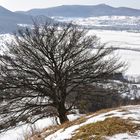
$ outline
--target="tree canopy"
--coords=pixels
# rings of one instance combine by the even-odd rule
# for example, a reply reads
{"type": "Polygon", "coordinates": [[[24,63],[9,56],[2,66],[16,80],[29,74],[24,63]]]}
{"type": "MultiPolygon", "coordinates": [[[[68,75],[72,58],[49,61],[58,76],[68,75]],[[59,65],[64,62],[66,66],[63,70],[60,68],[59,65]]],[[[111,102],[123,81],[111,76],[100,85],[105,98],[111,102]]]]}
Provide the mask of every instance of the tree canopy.
{"type": "Polygon", "coordinates": [[[101,44],[98,38],[94,35],[87,35],[87,30],[81,28],[75,25],[71,24],[59,25],[61,24],[52,24],[46,23],[42,25],[36,24],[31,28],[19,29],[18,31],[14,36],[12,43],[7,44],[8,50],[4,53],[0,55],[0,89],[1,97],[5,98],[5,103],[1,104],[0,109],[0,115],[2,116],[2,120],[0,123],[0,129],[14,125],[21,121],[26,123],[30,122],[34,122],[41,118],[57,114],[59,118],[61,123],[63,123],[68,120],[67,116],[67,112],[71,110],[79,98],[79,95],[83,94],[87,94],[93,90],[92,84],[98,82],[102,83],[108,80],[112,74],[122,71],[124,64],[118,61],[118,58],[113,55],[114,49],[112,48],[107,48],[105,44],[101,44]],[[71,102],[69,102],[70,96],[71,98],[71,102]]]}

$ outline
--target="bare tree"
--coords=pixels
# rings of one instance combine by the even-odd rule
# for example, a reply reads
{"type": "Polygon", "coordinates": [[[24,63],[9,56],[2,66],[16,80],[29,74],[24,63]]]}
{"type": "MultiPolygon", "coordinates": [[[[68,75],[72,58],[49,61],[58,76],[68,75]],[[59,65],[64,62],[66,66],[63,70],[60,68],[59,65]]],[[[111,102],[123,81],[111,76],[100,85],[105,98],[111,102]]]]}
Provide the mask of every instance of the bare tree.
{"type": "Polygon", "coordinates": [[[35,24],[32,29],[27,28],[23,30],[19,29],[18,33],[14,35],[15,37],[12,42],[7,45],[9,51],[4,53],[0,56],[0,88],[1,96],[7,101],[0,106],[0,112],[2,119],[0,127],[3,128],[3,124],[7,127],[14,125],[21,121],[24,122],[34,122],[40,118],[52,115],[55,113],[58,114],[61,123],[68,121],[67,112],[70,111],[79,98],[80,93],[87,94],[93,90],[92,84],[98,82],[102,83],[108,80],[113,73],[122,71],[123,63],[119,63],[117,58],[113,54],[113,48],[106,48],[106,44],[101,44],[99,40],[96,36],[92,36],[87,35],[87,31],[78,27],[78,26],[71,24],[64,25],[59,26],[59,24],[49,24],[47,23],[43,25],[35,24]],[[69,101],[69,97],[72,97],[70,103],[69,101]]]}

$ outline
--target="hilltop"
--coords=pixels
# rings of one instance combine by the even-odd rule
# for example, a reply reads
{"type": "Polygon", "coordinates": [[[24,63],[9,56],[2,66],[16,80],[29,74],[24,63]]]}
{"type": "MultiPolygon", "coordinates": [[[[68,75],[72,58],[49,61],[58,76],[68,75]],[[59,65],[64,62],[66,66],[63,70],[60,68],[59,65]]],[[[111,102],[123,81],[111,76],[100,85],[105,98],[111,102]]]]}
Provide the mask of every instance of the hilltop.
{"type": "MultiPolygon", "coordinates": [[[[39,18],[34,16],[28,15],[27,15],[20,13],[16,13],[9,10],[1,6],[0,7],[0,33],[8,33],[13,32],[17,29],[18,25],[25,25],[29,24],[28,25],[33,23],[33,21],[31,21],[35,18],[39,18]]],[[[41,17],[41,19],[49,20],[50,21],[51,19],[47,17],[41,17]]]]}
{"type": "Polygon", "coordinates": [[[37,133],[31,137],[34,140],[67,140],[65,139],[74,140],[80,139],[83,140],[123,140],[121,139],[130,140],[136,140],[140,138],[140,105],[132,105],[130,106],[125,106],[113,109],[102,110],[92,114],[84,115],[81,117],[73,121],[65,123],[65,124],[55,126],[51,126],[45,129],[41,133],[37,134],[37,133]]]}
{"type": "Polygon", "coordinates": [[[140,10],[126,7],[117,7],[119,8],[114,7],[104,4],[101,4],[97,5],[64,5],[55,7],[40,9],[32,9],[28,11],[17,11],[17,13],[23,13],[29,15],[35,16],[39,15],[43,15],[51,17],[55,16],[70,17],[86,17],[103,16],[135,16],[140,16],[140,10]]]}

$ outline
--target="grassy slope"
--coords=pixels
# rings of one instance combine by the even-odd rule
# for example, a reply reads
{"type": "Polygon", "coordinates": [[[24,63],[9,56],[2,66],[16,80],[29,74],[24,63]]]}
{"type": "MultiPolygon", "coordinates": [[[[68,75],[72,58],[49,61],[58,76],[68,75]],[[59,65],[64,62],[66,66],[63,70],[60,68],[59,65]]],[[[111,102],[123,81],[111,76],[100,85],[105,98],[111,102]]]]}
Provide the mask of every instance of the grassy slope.
{"type": "Polygon", "coordinates": [[[134,133],[138,130],[140,130],[140,122],[139,118],[140,114],[140,106],[129,106],[127,107],[123,107],[115,109],[112,109],[102,110],[92,114],[88,114],[80,118],[75,120],[58,126],[52,127],[50,127],[46,129],[40,134],[34,135],[32,140],[42,140],[46,139],[47,140],[51,138],[54,140],[60,140],[60,138],[62,138],[64,134],[66,135],[70,134],[72,136],[67,138],[73,140],[81,139],[82,140],[93,140],[91,139],[97,140],[101,140],[105,138],[105,136],[112,136],[116,134],[125,133],[134,133]],[[69,130],[71,131],[71,128],[76,127],[74,126],[79,126],[73,131],[68,133],[65,133],[69,130]]]}

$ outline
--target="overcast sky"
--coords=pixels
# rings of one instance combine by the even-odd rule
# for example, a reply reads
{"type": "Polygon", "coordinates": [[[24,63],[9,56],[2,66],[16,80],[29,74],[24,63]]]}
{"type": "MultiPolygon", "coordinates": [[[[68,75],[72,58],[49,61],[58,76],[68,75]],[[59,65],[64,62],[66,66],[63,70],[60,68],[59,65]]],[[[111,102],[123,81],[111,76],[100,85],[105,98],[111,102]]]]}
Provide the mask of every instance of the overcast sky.
{"type": "Polygon", "coordinates": [[[112,6],[117,7],[123,6],[128,7],[140,9],[140,0],[0,0],[0,5],[3,6],[8,9],[12,11],[23,10],[28,10],[34,8],[44,8],[57,6],[62,5],[70,5],[74,4],[83,5],[94,5],[103,3],[108,4],[112,6]]]}

